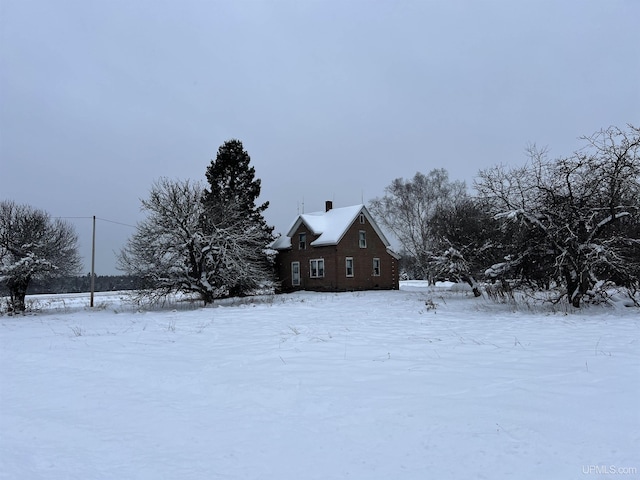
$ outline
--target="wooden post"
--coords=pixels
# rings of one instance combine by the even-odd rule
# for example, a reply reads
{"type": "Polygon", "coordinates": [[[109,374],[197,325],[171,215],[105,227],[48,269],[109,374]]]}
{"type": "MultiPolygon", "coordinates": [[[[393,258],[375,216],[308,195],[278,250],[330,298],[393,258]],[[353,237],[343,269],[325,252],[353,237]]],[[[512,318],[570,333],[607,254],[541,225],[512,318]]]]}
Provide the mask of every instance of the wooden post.
{"type": "Polygon", "coordinates": [[[95,274],[95,246],[96,222],[96,218],[94,214],[93,219],[93,225],[92,246],[92,250],[91,273],[91,278],[90,283],[91,287],[90,300],[90,307],[94,307],[94,298],[95,278],[94,280],[95,274]]]}

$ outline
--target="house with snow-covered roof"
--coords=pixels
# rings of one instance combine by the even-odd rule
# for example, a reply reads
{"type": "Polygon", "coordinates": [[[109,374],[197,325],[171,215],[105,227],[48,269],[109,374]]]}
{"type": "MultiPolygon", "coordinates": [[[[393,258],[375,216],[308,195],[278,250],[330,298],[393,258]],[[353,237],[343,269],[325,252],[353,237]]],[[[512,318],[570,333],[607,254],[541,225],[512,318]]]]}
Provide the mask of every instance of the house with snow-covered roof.
{"type": "Polygon", "coordinates": [[[334,209],[331,201],[326,201],[325,211],[299,215],[287,233],[281,236],[272,243],[271,248],[276,251],[276,270],[283,291],[302,290],[329,291],[345,291],[379,289],[386,290],[399,289],[398,266],[399,255],[391,250],[389,242],[365,206],[358,205],[334,209]]]}

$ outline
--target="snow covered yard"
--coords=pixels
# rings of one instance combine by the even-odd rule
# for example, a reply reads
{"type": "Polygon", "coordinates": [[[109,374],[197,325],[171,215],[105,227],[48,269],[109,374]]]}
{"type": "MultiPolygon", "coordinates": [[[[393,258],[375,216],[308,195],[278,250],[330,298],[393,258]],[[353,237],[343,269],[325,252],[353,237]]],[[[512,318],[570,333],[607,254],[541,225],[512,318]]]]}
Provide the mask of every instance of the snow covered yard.
{"type": "Polygon", "coordinates": [[[86,309],[87,298],[68,297],[64,303],[44,299],[41,313],[19,317],[0,317],[0,478],[13,479],[423,479],[516,478],[521,479],[640,478],[640,316],[635,308],[592,308],[569,314],[513,308],[459,292],[405,283],[402,291],[329,294],[304,292],[204,308],[183,308],[137,312],[117,296],[97,296],[97,310],[86,309]]]}

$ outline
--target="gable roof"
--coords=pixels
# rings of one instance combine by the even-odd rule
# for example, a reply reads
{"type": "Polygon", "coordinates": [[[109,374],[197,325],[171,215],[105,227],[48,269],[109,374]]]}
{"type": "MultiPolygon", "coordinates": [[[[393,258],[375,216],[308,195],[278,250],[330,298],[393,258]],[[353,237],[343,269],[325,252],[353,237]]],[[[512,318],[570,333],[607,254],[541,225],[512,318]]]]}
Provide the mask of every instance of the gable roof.
{"type": "Polygon", "coordinates": [[[319,246],[334,245],[338,244],[344,235],[355,220],[361,213],[363,214],[387,248],[391,247],[389,242],[372,217],[365,206],[361,204],[347,207],[335,208],[325,212],[323,211],[299,215],[296,220],[290,228],[287,234],[280,237],[274,241],[271,247],[276,250],[281,250],[291,248],[291,238],[302,223],[315,235],[320,235],[317,239],[310,243],[311,246],[319,246]]]}

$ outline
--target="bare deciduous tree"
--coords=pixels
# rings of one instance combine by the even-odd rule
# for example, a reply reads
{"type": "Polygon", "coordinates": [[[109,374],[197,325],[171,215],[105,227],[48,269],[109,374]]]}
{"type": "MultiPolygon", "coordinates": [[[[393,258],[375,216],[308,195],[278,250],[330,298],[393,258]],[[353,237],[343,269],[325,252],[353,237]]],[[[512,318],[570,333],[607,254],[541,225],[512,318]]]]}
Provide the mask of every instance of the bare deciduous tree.
{"type": "Polygon", "coordinates": [[[27,205],[19,205],[12,201],[2,201],[0,205],[0,281],[6,284],[10,294],[10,311],[22,312],[26,309],[25,298],[28,287],[32,279],[76,274],[82,264],[78,253],[77,236],[72,225],[60,219],[53,219],[45,211],[33,208],[27,205]]]}
{"type": "Polygon", "coordinates": [[[494,260],[496,254],[500,249],[499,239],[495,238],[498,222],[489,215],[483,205],[476,199],[468,197],[461,197],[437,208],[431,221],[431,228],[436,244],[430,263],[435,275],[441,277],[458,282],[465,282],[470,285],[475,296],[481,296],[480,288],[476,280],[483,274],[486,265],[494,260]]]}
{"type": "Polygon", "coordinates": [[[243,215],[231,205],[224,205],[225,215],[217,222],[211,220],[217,216],[210,212],[206,215],[207,223],[204,229],[202,220],[207,208],[202,201],[204,190],[202,184],[186,181],[176,181],[163,178],[154,182],[147,200],[142,200],[142,206],[149,214],[148,218],[139,223],[137,231],[129,240],[118,256],[118,267],[129,274],[144,278],[149,288],[144,294],[151,297],[160,297],[174,292],[197,293],[206,304],[227,293],[230,287],[241,281],[270,278],[272,273],[265,268],[265,258],[264,232],[258,229],[243,215]]]}
{"type": "Polygon", "coordinates": [[[385,228],[389,230],[398,240],[401,244],[404,252],[414,259],[422,277],[429,277],[429,264],[435,243],[434,233],[431,224],[435,213],[440,206],[453,202],[466,195],[466,186],[464,182],[456,181],[450,181],[446,169],[434,169],[426,175],[419,172],[410,180],[396,179],[385,189],[385,195],[381,198],[377,198],[371,201],[370,210],[385,228]]]}
{"type": "Polygon", "coordinates": [[[523,269],[523,264],[534,270],[547,269],[546,275],[564,282],[566,294],[574,306],[580,306],[582,299],[605,281],[614,281],[620,285],[637,287],[640,270],[640,241],[636,235],[640,209],[640,129],[630,126],[626,132],[614,126],[585,138],[586,146],[567,158],[548,161],[545,150],[529,149],[531,160],[526,167],[510,170],[497,167],[480,172],[476,186],[481,195],[491,206],[494,214],[505,221],[505,228],[515,224],[525,231],[526,245],[512,243],[509,259],[493,272],[523,269]]]}

